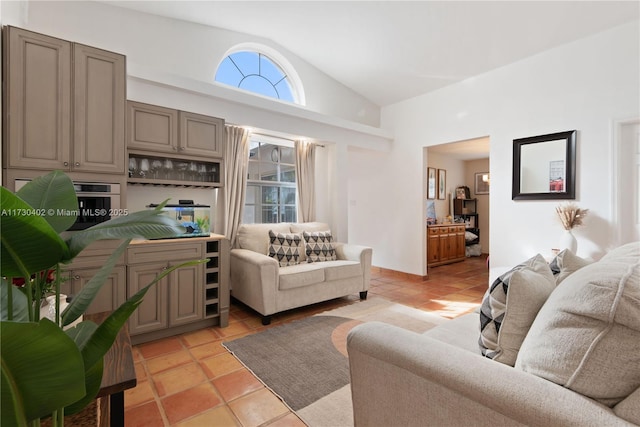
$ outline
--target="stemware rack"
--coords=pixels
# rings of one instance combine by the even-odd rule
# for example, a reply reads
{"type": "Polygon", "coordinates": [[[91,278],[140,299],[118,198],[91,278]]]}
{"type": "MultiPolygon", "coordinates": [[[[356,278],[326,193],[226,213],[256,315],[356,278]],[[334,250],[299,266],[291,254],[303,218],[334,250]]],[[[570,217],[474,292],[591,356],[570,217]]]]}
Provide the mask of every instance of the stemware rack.
{"type": "Polygon", "coordinates": [[[221,177],[222,173],[222,162],[216,159],[198,160],[186,158],[169,157],[134,153],[129,153],[128,164],[128,177],[127,182],[131,184],[165,186],[199,187],[201,188],[218,187],[222,185],[221,177]]]}

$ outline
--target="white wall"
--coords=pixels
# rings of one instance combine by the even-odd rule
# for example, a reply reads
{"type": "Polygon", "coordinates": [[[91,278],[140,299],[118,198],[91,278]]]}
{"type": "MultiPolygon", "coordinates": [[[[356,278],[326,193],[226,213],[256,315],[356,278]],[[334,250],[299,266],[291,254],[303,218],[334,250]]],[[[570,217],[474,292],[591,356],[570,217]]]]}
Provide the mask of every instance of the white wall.
{"type": "Polygon", "coordinates": [[[380,196],[377,208],[362,212],[370,206],[350,206],[350,213],[360,221],[350,221],[350,236],[366,236],[373,247],[375,265],[416,274],[425,274],[424,248],[423,147],[489,135],[491,139],[491,182],[490,255],[493,266],[512,266],[539,252],[546,254],[556,245],[562,230],[554,211],[556,201],[511,201],[512,139],[578,129],[577,158],[577,204],[591,210],[585,227],[578,229],[579,255],[597,258],[612,245],[613,216],[612,207],[611,124],[613,120],[640,116],[639,22],[631,23],[549,51],[446,88],[383,109],[381,125],[396,134],[391,153],[350,152],[351,176],[372,186],[380,196]]]}
{"type": "Polygon", "coordinates": [[[13,25],[76,42],[87,44],[127,55],[128,72],[150,70],[157,74],[167,74],[209,83],[213,80],[217,66],[229,49],[238,44],[248,42],[261,43],[276,50],[287,58],[296,70],[304,84],[308,109],[325,114],[372,126],[379,126],[379,107],[329,77],[282,47],[267,39],[207,26],[147,14],[92,1],[2,1],[2,25],[13,25]]]}

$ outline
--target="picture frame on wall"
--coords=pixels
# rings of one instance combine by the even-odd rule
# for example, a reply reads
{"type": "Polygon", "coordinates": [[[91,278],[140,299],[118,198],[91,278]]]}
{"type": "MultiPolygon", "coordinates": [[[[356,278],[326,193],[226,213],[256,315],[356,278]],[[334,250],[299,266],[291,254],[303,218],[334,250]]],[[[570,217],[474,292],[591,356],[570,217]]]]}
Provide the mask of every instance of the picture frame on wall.
{"type": "Polygon", "coordinates": [[[427,199],[436,199],[437,181],[436,168],[427,167],[427,199]]]}
{"type": "Polygon", "coordinates": [[[438,169],[438,186],[437,197],[440,201],[446,199],[446,170],[442,169],[438,169]]]}
{"type": "Polygon", "coordinates": [[[489,172],[483,172],[479,173],[475,173],[475,195],[482,194],[489,194],[490,184],[490,176],[489,172]]]}

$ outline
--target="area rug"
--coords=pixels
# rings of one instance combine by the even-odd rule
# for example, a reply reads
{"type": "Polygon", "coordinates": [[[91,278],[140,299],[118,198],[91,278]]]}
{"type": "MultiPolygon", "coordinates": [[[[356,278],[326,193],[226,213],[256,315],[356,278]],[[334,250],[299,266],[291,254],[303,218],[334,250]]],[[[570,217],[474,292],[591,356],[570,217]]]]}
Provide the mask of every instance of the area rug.
{"type": "Polygon", "coordinates": [[[349,331],[358,324],[370,321],[380,321],[420,333],[447,321],[438,315],[391,302],[378,297],[370,297],[369,299],[276,327],[223,344],[232,354],[269,388],[310,427],[337,427],[353,425],[348,359],[346,349],[346,337],[349,331]]]}

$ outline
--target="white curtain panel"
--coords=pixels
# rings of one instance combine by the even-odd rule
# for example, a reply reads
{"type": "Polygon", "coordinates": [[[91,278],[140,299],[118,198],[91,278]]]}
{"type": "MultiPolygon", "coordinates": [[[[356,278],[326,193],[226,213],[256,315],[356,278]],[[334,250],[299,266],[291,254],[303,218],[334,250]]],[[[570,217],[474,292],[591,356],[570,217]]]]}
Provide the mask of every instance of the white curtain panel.
{"type": "Polygon", "coordinates": [[[296,176],[298,200],[298,222],[308,222],[315,221],[315,150],[316,146],[312,143],[305,141],[295,141],[296,165],[296,176]]]}
{"type": "Polygon", "coordinates": [[[245,200],[248,167],[249,145],[249,131],[241,127],[226,125],[225,130],[226,146],[224,152],[224,185],[220,190],[222,203],[218,203],[218,216],[220,220],[221,229],[230,242],[231,247],[234,247],[237,231],[242,219],[245,200]]]}

